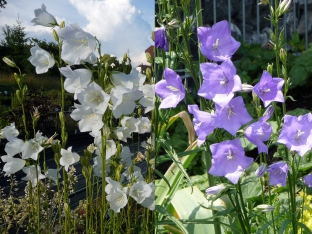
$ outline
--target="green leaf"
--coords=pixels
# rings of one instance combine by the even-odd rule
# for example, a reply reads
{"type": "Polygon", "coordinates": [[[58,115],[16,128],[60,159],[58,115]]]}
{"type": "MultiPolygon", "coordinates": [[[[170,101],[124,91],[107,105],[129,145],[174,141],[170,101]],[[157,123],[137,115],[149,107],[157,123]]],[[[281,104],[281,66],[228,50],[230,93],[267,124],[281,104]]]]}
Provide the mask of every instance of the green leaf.
{"type": "Polygon", "coordinates": [[[287,112],[286,114],[293,116],[297,116],[297,117],[301,115],[304,115],[310,112],[310,111],[305,109],[299,108],[297,108],[293,110],[287,112]]]}
{"type": "Polygon", "coordinates": [[[298,222],[298,226],[299,226],[305,230],[307,234],[312,234],[311,230],[304,224],[300,222],[298,222]]]}
{"type": "Polygon", "coordinates": [[[243,147],[245,151],[250,151],[256,148],[256,146],[249,141],[248,140],[247,138],[243,137],[240,138],[240,139],[242,146],[243,147]]]}
{"type": "Polygon", "coordinates": [[[289,224],[290,222],[291,224],[291,220],[289,219],[285,219],[287,220],[284,220],[279,230],[279,234],[284,234],[286,229],[289,224]]]}
{"type": "Polygon", "coordinates": [[[162,57],[156,57],[155,59],[155,63],[161,65],[163,64],[163,60],[162,57]]]}
{"type": "Polygon", "coordinates": [[[261,189],[261,185],[258,178],[255,176],[248,176],[245,178],[243,178],[242,183],[242,191],[244,199],[247,199],[259,196],[260,195],[262,191],[261,189]]]}
{"type": "Polygon", "coordinates": [[[180,230],[185,234],[189,234],[189,233],[182,223],[175,217],[165,209],[161,206],[160,205],[156,205],[155,208],[156,211],[162,214],[175,223],[180,230]]]}
{"type": "Polygon", "coordinates": [[[308,74],[306,69],[303,65],[299,64],[295,64],[291,69],[289,73],[290,79],[290,88],[294,88],[298,86],[302,86],[306,84],[307,82],[308,74]]]}

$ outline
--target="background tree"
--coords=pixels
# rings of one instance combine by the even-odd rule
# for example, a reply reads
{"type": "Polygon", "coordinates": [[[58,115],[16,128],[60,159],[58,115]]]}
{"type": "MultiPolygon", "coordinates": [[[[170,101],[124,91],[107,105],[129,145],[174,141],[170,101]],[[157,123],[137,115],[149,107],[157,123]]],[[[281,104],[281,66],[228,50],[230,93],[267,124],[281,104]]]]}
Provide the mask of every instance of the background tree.
{"type": "Polygon", "coordinates": [[[6,0],[0,0],[0,8],[5,8],[6,3],[7,4],[6,0]]]}

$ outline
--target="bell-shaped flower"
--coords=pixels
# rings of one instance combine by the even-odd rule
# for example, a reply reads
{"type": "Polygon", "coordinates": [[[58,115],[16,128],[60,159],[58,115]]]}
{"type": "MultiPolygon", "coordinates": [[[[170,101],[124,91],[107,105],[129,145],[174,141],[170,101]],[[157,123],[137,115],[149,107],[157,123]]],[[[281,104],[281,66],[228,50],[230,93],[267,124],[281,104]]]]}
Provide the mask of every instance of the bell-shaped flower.
{"type": "Polygon", "coordinates": [[[89,69],[80,69],[72,70],[70,66],[66,66],[59,69],[60,71],[66,78],[64,82],[64,87],[66,91],[70,93],[74,93],[74,98],[76,101],[77,97],[77,94],[81,92],[83,89],[87,87],[91,80],[92,74],[89,69]]]}
{"type": "Polygon", "coordinates": [[[115,210],[113,211],[119,213],[121,208],[125,207],[128,201],[127,196],[127,189],[122,187],[120,183],[111,179],[110,177],[106,177],[107,184],[105,188],[105,192],[109,195],[106,196],[107,201],[110,203],[110,209],[115,210]]]}
{"type": "Polygon", "coordinates": [[[244,99],[240,96],[233,98],[226,106],[222,107],[217,104],[215,104],[216,108],[216,112],[214,126],[219,128],[223,128],[233,135],[234,137],[238,130],[242,125],[247,123],[251,121],[253,119],[252,118],[248,113],[246,109],[243,100],[244,99]]]}
{"type": "Polygon", "coordinates": [[[155,47],[158,48],[162,49],[167,52],[169,51],[169,47],[166,35],[166,31],[165,27],[161,27],[156,29],[155,29],[154,33],[155,43],[155,47]]]}
{"type": "Polygon", "coordinates": [[[15,127],[15,123],[11,123],[10,126],[7,126],[0,130],[0,141],[3,138],[9,140],[7,141],[12,141],[14,139],[18,136],[19,132],[15,127]]]}
{"type": "Polygon", "coordinates": [[[198,95],[214,101],[216,103],[221,106],[225,106],[234,96],[234,92],[242,89],[242,86],[240,78],[236,73],[236,69],[234,65],[231,60],[227,59],[220,65],[213,63],[204,63],[200,64],[200,69],[203,76],[203,83],[198,92],[198,95]]]}
{"type": "Polygon", "coordinates": [[[300,156],[304,156],[312,147],[312,136],[311,132],[312,128],[312,113],[307,113],[309,114],[302,115],[298,117],[296,116],[284,115],[284,123],[277,142],[287,145],[285,146],[292,151],[296,151],[300,156]]]}
{"type": "Polygon", "coordinates": [[[68,149],[67,150],[63,149],[61,149],[61,152],[60,165],[64,166],[66,171],[68,171],[69,166],[72,165],[80,160],[80,156],[76,153],[72,152],[72,147],[68,147],[68,149]]]}
{"type": "Polygon", "coordinates": [[[198,137],[198,146],[205,142],[206,138],[215,128],[215,126],[213,125],[215,118],[216,117],[212,114],[202,111],[200,111],[197,105],[188,105],[188,111],[192,114],[194,115],[193,121],[194,129],[198,137]]]}
{"type": "Polygon", "coordinates": [[[225,141],[211,145],[210,148],[212,155],[212,165],[209,171],[210,174],[217,176],[224,176],[230,180],[234,184],[236,184],[244,170],[248,168],[253,162],[253,158],[246,157],[244,150],[241,144],[240,139],[237,139],[225,141]]]}
{"type": "Polygon", "coordinates": [[[22,159],[32,158],[33,160],[37,160],[38,158],[39,153],[44,149],[36,139],[32,139],[30,140],[25,142],[22,147],[21,149],[22,155],[22,159]]]}
{"type": "Polygon", "coordinates": [[[126,167],[128,167],[132,165],[132,159],[133,153],[131,153],[130,148],[127,146],[122,146],[122,151],[120,155],[121,161],[121,163],[124,163],[126,167]]]}
{"type": "Polygon", "coordinates": [[[155,95],[155,86],[153,85],[146,84],[139,88],[140,92],[141,90],[143,94],[143,97],[139,100],[139,104],[141,104],[144,108],[145,106],[145,112],[143,113],[148,113],[150,111],[154,109],[155,95]]]}
{"type": "Polygon", "coordinates": [[[35,187],[37,184],[38,180],[43,179],[46,177],[42,174],[41,173],[41,167],[39,165],[35,166],[36,165],[30,165],[32,166],[25,167],[21,170],[27,175],[21,179],[25,181],[30,181],[32,183],[32,187],[35,187]]]}
{"type": "Polygon", "coordinates": [[[7,154],[11,156],[13,156],[21,152],[21,150],[24,144],[24,141],[20,139],[16,138],[11,139],[5,146],[5,149],[4,149],[7,154]]]}
{"type": "Polygon", "coordinates": [[[152,188],[144,181],[138,181],[131,185],[129,192],[129,196],[130,196],[140,204],[141,203],[147,198],[151,195],[152,191],[152,188]]]}
{"type": "Polygon", "coordinates": [[[127,142],[127,138],[132,138],[131,132],[132,133],[130,129],[126,127],[118,127],[118,128],[114,130],[114,132],[117,138],[122,141],[127,142]]]}
{"type": "Polygon", "coordinates": [[[253,90],[256,94],[263,102],[265,107],[266,107],[273,101],[280,102],[284,102],[284,98],[283,94],[281,90],[284,83],[284,80],[281,78],[272,78],[271,74],[264,70],[261,78],[259,82],[254,86],[253,90]]]}
{"type": "Polygon", "coordinates": [[[151,210],[154,210],[155,208],[155,184],[152,182],[148,184],[150,187],[152,191],[149,197],[148,197],[143,200],[144,201],[139,204],[142,204],[140,205],[151,210]]]}
{"type": "Polygon", "coordinates": [[[110,94],[113,105],[113,110],[112,108],[113,115],[116,119],[123,115],[127,115],[131,114],[134,110],[136,106],[136,105],[135,101],[139,100],[143,95],[141,91],[136,89],[120,86],[116,86],[116,87],[112,89],[110,94]]]}
{"type": "Polygon", "coordinates": [[[142,117],[138,119],[139,121],[138,129],[138,133],[141,134],[147,133],[151,131],[151,125],[150,120],[146,117],[142,117]]]}
{"type": "Polygon", "coordinates": [[[81,132],[85,132],[92,131],[93,135],[96,135],[99,131],[104,125],[102,118],[103,115],[95,113],[93,109],[88,107],[83,106],[78,104],[74,104],[76,108],[71,114],[71,118],[77,121],[79,121],[78,126],[79,124],[79,129],[81,132]]]}
{"type": "Polygon", "coordinates": [[[266,165],[265,164],[261,164],[255,172],[255,175],[259,178],[260,178],[265,174],[266,170],[266,165]]]}
{"type": "Polygon", "coordinates": [[[42,49],[37,45],[36,45],[30,49],[31,55],[28,59],[32,65],[36,67],[36,73],[39,74],[45,73],[49,70],[48,69],[54,66],[55,62],[51,55],[46,51],[42,49]]]}
{"type": "Polygon", "coordinates": [[[129,74],[127,74],[119,72],[113,72],[112,75],[112,82],[114,85],[115,86],[125,86],[127,82],[132,82],[133,84],[133,89],[138,89],[143,86],[144,83],[146,79],[146,76],[140,73],[139,72],[136,68],[133,68],[129,74]]]}
{"type": "Polygon", "coordinates": [[[310,188],[312,188],[312,173],[309,174],[303,177],[303,180],[306,185],[310,188]]]}
{"type": "Polygon", "coordinates": [[[218,184],[218,185],[207,188],[205,191],[207,195],[213,195],[217,194],[226,188],[227,188],[226,184],[218,184]]]}
{"type": "Polygon", "coordinates": [[[55,17],[46,11],[46,7],[43,3],[41,7],[41,8],[34,10],[35,15],[36,19],[35,17],[31,22],[35,24],[33,25],[41,25],[47,27],[53,27],[59,24],[57,22],[55,18],[55,17]]]}
{"type": "Polygon", "coordinates": [[[165,68],[164,75],[165,80],[162,80],[155,84],[155,93],[162,99],[163,99],[159,107],[160,109],[163,108],[173,108],[177,106],[180,101],[184,99],[185,95],[185,90],[183,85],[182,80],[178,74],[172,70],[168,68],[165,68]]]}
{"type": "Polygon", "coordinates": [[[120,123],[121,121],[121,126],[129,129],[127,130],[131,132],[138,132],[139,130],[138,125],[139,127],[139,121],[140,123],[139,119],[133,117],[125,116],[121,119],[120,123]]]}
{"type": "Polygon", "coordinates": [[[269,184],[272,185],[282,184],[282,186],[286,186],[286,182],[288,171],[288,164],[282,161],[269,165],[267,172],[269,173],[269,184]]]}
{"type": "Polygon", "coordinates": [[[6,156],[1,156],[1,159],[5,164],[3,168],[4,173],[5,172],[4,176],[13,174],[22,169],[25,165],[26,161],[22,159],[18,158],[15,158],[9,155],[4,155],[6,156]]]}
{"type": "MultiPolygon", "coordinates": [[[[97,156],[93,158],[93,170],[94,176],[101,177],[102,177],[102,158],[101,156],[97,156]]],[[[106,160],[105,165],[105,177],[110,171],[110,160],[106,160]]]]}
{"type": "MultiPolygon", "coordinates": [[[[116,149],[116,143],[112,140],[106,140],[106,148],[105,146],[106,151],[105,155],[106,159],[107,160],[111,158],[112,156],[116,154],[117,147],[116,149]]],[[[99,155],[100,157],[102,150],[102,142],[99,143],[101,144],[97,144],[96,155],[99,155]]]]}
{"type": "Polygon", "coordinates": [[[76,24],[72,24],[69,26],[67,26],[58,30],[58,36],[63,40],[61,58],[65,61],[70,65],[81,64],[81,61],[87,60],[90,55],[95,51],[96,47],[96,40],[91,34],[84,31],[76,24]]]}
{"type": "Polygon", "coordinates": [[[223,20],[213,25],[212,28],[208,27],[198,27],[197,31],[200,43],[200,47],[202,54],[206,56],[209,60],[218,61],[223,61],[227,59],[230,59],[240,46],[240,42],[237,42],[231,35],[231,30],[229,25],[227,21],[223,20]]]}
{"type": "Polygon", "coordinates": [[[92,108],[96,114],[104,114],[108,106],[108,103],[110,99],[110,96],[104,92],[100,86],[94,82],[90,83],[85,89],[78,94],[77,93],[77,97],[81,104],[92,108]]]}

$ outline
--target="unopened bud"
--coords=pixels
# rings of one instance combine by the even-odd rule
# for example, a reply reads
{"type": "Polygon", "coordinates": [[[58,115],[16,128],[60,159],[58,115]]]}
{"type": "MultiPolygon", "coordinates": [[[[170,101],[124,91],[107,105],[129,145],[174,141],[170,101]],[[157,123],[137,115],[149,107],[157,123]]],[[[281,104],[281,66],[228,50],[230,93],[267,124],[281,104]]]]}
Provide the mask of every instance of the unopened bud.
{"type": "Polygon", "coordinates": [[[269,0],[260,0],[259,5],[265,5],[269,4],[269,0]]]}
{"type": "Polygon", "coordinates": [[[38,108],[39,107],[32,107],[34,108],[33,117],[36,121],[37,120],[40,118],[40,114],[38,108]]]}
{"type": "Polygon", "coordinates": [[[256,206],[254,209],[261,212],[269,212],[274,210],[274,206],[269,205],[265,204],[261,204],[261,205],[256,206]]]}
{"type": "Polygon", "coordinates": [[[175,28],[179,28],[180,26],[180,21],[176,19],[171,20],[168,24],[167,23],[168,28],[174,29],[175,28]]]}
{"type": "Polygon", "coordinates": [[[280,15],[284,14],[289,8],[291,4],[291,0],[283,0],[280,4],[278,8],[279,14],[280,15]]]}
{"type": "Polygon", "coordinates": [[[53,29],[52,32],[54,38],[56,42],[59,42],[59,38],[57,34],[56,30],[53,29]]]}
{"type": "Polygon", "coordinates": [[[263,176],[265,174],[266,170],[266,165],[262,164],[262,166],[261,164],[257,170],[256,169],[255,175],[259,178],[263,176]]]}
{"type": "Polygon", "coordinates": [[[126,52],[123,57],[123,61],[126,62],[128,57],[128,54],[126,52]]]}
{"type": "Polygon", "coordinates": [[[281,48],[280,51],[280,58],[283,64],[286,64],[287,58],[287,51],[286,53],[285,49],[281,48]]]}
{"type": "Polygon", "coordinates": [[[242,90],[239,91],[242,92],[251,92],[253,90],[253,86],[248,84],[242,84],[242,90]]]}
{"type": "Polygon", "coordinates": [[[93,153],[96,149],[97,148],[93,143],[91,144],[87,147],[87,150],[91,153],[93,153]]]}
{"type": "Polygon", "coordinates": [[[220,184],[215,186],[207,188],[205,191],[207,195],[213,195],[217,194],[227,187],[225,184],[220,184]]]}
{"type": "Polygon", "coordinates": [[[148,62],[148,63],[153,64],[153,60],[151,56],[147,51],[146,53],[146,58],[148,62]]]}
{"type": "Polygon", "coordinates": [[[152,76],[151,70],[148,68],[146,70],[146,76],[148,80],[151,80],[152,76]]]}
{"type": "Polygon", "coordinates": [[[65,26],[65,21],[62,21],[59,26],[60,28],[64,28],[65,26]]]}
{"type": "Polygon", "coordinates": [[[273,72],[273,64],[268,64],[267,67],[267,72],[269,72],[272,76],[273,72]]]}
{"type": "Polygon", "coordinates": [[[6,57],[3,57],[3,60],[7,65],[11,67],[18,68],[17,66],[13,61],[6,57]]]}

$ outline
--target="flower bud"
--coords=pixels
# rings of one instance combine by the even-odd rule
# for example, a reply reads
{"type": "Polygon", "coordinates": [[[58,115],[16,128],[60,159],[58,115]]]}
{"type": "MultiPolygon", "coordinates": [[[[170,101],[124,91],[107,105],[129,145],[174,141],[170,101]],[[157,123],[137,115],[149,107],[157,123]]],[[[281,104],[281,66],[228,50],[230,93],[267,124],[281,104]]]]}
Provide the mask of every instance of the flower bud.
{"type": "Polygon", "coordinates": [[[242,84],[242,90],[239,91],[242,92],[251,92],[253,90],[253,86],[248,84],[242,84]]]}
{"type": "Polygon", "coordinates": [[[291,4],[291,0],[283,0],[280,4],[278,8],[279,14],[280,15],[284,14],[289,8],[291,4]]]}
{"type": "Polygon", "coordinates": [[[180,26],[180,21],[176,19],[171,20],[168,24],[167,23],[168,28],[173,29],[175,28],[179,28],[180,26]]]}
{"type": "Polygon", "coordinates": [[[91,153],[93,153],[96,149],[97,148],[94,144],[93,142],[92,144],[90,144],[87,148],[87,150],[91,153]]]}
{"type": "Polygon", "coordinates": [[[256,206],[254,209],[261,212],[269,212],[274,210],[274,206],[269,205],[265,204],[261,204],[261,205],[256,206]]]}
{"type": "Polygon", "coordinates": [[[59,38],[57,34],[56,30],[53,29],[52,32],[54,38],[56,42],[59,42],[59,38]]]}
{"type": "Polygon", "coordinates": [[[262,163],[256,171],[255,174],[259,179],[261,177],[265,174],[266,170],[266,165],[263,164],[262,163]]]}
{"type": "Polygon", "coordinates": [[[146,58],[148,62],[148,63],[153,64],[153,60],[150,54],[151,53],[146,52],[146,58]]]}
{"type": "Polygon", "coordinates": [[[225,184],[221,184],[211,187],[207,188],[205,191],[207,195],[212,195],[217,194],[227,187],[225,184]]]}
{"type": "Polygon", "coordinates": [[[151,70],[148,68],[146,70],[146,76],[148,80],[151,80],[152,76],[151,70]]]}
{"type": "Polygon", "coordinates": [[[286,64],[287,58],[287,51],[286,53],[285,49],[281,48],[280,51],[280,58],[283,64],[286,64]]]}
{"type": "Polygon", "coordinates": [[[17,66],[13,61],[6,57],[3,57],[3,60],[7,65],[11,67],[18,68],[17,66]]]}
{"type": "Polygon", "coordinates": [[[62,21],[59,26],[59,28],[64,28],[65,26],[65,21],[62,21]]]}
{"type": "Polygon", "coordinates": [[[267,67],[267,72],[269,72],[272,76],[273,72],[273,64],[268,64],[267,67]]]}
{"type": "Polygon", "coordinates": [[[260,0],[259,5],[265,5],[269,4],[269,0],[260,0]]]}

